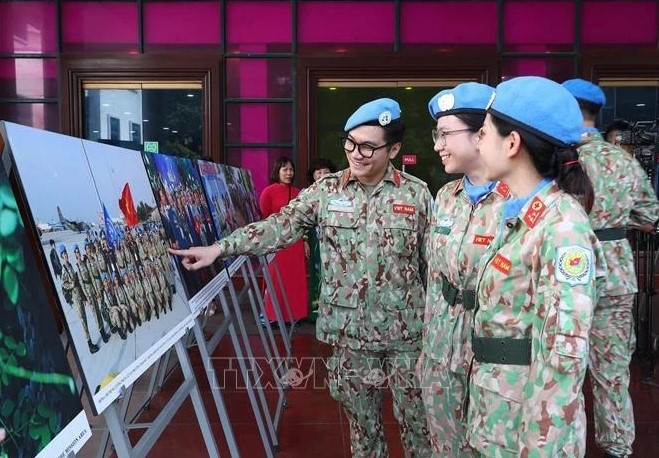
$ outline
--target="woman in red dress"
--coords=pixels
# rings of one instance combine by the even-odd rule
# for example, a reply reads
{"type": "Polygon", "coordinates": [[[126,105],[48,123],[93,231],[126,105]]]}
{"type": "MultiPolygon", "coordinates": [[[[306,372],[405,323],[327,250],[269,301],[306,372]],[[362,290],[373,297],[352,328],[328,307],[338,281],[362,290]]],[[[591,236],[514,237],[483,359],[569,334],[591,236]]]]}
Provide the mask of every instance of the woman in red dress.
{"type": "MultiPolygon", "coordinates": [[[[308,293],[306,267],[303,241],[299,240],[292,245],[276,253],[273,263],[269,268],[274,287],[277,292],[277,300],[285,322],[292,322],[308,317],[308,293]],[[283,285],[284,293],[290,307],[291,316],[289,316],[274,267],[276,263],[283,285]]],[[[265,188],[260,196],[260,206],[262,217],[266,218],[272,214],[277,213],[299,194],[300,190],[292,185],[295,171],[292,161],[286,157],[281,157],[276,162],[270,176],[271,185],[265,188]]],[[[273,323],[276,318],[270,291],[266,290],[265,299],[266,319],[273,323]]],[[[265,324],[264,319],[261,324],[265,324]]]]}

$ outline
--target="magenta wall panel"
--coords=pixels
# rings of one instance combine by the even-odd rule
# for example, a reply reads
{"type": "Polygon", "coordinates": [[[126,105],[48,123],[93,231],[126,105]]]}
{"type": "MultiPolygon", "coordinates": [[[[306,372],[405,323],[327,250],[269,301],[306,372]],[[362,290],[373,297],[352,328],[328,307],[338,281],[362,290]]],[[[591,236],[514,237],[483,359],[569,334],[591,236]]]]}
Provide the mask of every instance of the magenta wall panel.
{"type": "Polygon", "coordinates": [[[53,58],[44,59],[40,58],[5,58],[0,60],[0,98],[57,98],[58,94],[57,79],[57,60],[53,58]]]}
{"type": "Polygon", "coordinates": [[[304,1],[298,3],[299,39],[301,43],[394,43],[394,5],[392,1],[370,2],[348,1],[337,2],[331,1],[304,1]]]}
{"type": "Polygon", "coordinates": [[[575,6],[574,1],[521,1],[511,2],[504,2],[504,44],[570,44],[574,42],[575,6]]]}
{"type": "Polygon", "coordinates": [[[0,2],[0,53],[53,53],[57,51],[56,22],[55,1],[27,1],[17,2],[0,2]]]}
{"type": "Polygon", "coordinates": [[[29,103],[0,103],[0,119],[45,130],[56,132],[60,132],[59,119],[59,108],[57,104],[29,103]]]}
{"type": "Polygon", "coordinates": [[[467,2],[456,1],[436,2],[414,1],[401,2],[401,43],[428,44],[441,44],[445,43],[458,44],[496,44],[497,36],[497,9],[496,0],[467,2]]]}
{"type": "Polygon", "coordinates": [[[138,20],[137,3],[127,2],[101,2],[63,1],[62,6],[63,44],[64,50],[76,51],[109,50],[125,50],[137,52],[138,36],[138,20]]]}
{"type": "Polygon", "coordinates": [[[612,44],[646,44],[656,46],[658,22],[658,10],[659,6],[656,1],[603,1],[583,0],[582,5],[582,35],[581,40],[583,45],[612,44]]]}
{"type": "Polygon", "coordinates": [[[188,45],[192,44],[205,45],[219,45],[221,40],[220,7],[218,2],[191,1],[185,2],[167,1],[169,2],[149,2],[144,4],[144,32],[146,45],[153,44],[161,44],[188,45]]]}
{"type": "Polygon", "coordinates": [[[273,2],[261,1],[227,1],[227,42],[231,44],[288,44],[289,52],[292,36],[292,16],[291,3],[286,1],[273,2]]]}

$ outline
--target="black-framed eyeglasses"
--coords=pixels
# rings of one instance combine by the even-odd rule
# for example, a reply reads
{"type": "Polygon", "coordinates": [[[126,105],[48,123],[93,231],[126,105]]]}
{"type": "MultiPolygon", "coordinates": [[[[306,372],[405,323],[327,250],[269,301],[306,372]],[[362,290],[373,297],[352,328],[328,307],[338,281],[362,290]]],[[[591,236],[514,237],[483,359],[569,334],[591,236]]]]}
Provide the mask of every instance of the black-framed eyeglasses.
{"type": "Polygon", "coordinates": [[[431,132],[433,143],[439,142],[441,146],[446,146],[446,137],[453,134],[468,131],[474,131],[470,128],[466,128],[449,131],[443,131],[433,128],[431,132]]]}
{"type": "Polygon", "coordinates": [[[341,137],[341,144],[344,150],[349,153],[354,152],[356,148],[358,152],[363,158],[371,158],[377,150],[387,147],[391,145],[391,143],[386,143],[380,146],[373,146],[365,144],[359,144],[354,142],[351,138],[347,137],[341,137]]]}

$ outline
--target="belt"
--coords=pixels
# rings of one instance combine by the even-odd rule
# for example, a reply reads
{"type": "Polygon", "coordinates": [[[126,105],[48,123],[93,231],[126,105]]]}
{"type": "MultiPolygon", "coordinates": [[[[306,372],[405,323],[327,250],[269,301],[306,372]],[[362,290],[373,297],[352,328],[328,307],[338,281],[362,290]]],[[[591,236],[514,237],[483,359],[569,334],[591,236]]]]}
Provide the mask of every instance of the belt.
{"type": "Polygon", "coordinates": [[[472,336],[472,347],[475,359],[479,362],[484,363],[488,363],[514,365],[530,365],[531,361],[531,339],[527,338],[498,338],[480,337],[472,336]]]}
{"type": "Polygon", "coordinates": [[[466,310],[472,310],[475,308],[476,298],[475,290],[470,290],[464,289],[461,291],[449,281],[446,276],[442,274],[442,294],[445,300],[452,306],[454,306],[456,302],[462,302],[466,310]]]}
{"type": "Polygon", "coordinates": [[[627,227],[619,227],[615,228],[607,228],[593,231],[600,241],[608,241],[621,240],[626,238],[627,231],[627,227]]]}

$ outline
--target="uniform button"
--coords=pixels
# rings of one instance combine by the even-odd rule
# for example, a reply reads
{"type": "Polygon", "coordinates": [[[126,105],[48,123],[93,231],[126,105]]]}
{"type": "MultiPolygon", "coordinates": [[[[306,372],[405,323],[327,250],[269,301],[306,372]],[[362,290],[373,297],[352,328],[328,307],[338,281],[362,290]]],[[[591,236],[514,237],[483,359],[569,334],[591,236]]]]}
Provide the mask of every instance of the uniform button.
{"type": "Polygon", "coordinates": [[[512,229],[514,226],[515,225],[511,222],[507,222],[506,225],[507,228],[512,229]]]}

